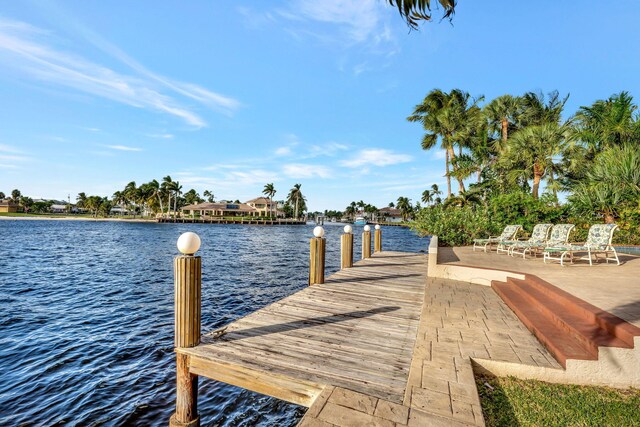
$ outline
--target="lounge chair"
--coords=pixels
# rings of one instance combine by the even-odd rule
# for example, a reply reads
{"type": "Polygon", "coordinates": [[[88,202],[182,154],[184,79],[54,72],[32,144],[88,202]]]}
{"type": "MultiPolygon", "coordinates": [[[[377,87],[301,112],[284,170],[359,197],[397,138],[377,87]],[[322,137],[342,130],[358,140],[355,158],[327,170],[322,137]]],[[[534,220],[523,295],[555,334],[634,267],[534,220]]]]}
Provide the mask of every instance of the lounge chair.
{"type": "Polygon", "coordinates": [[[491,244],[500,244],[500,242],[505,241],[515,240],[515,237],[518,231],[522,229],[522,225],[507,225],[500,236],[490,236],[489,238],[479,239],[474,239],[473,251],[475,251],[476,247],[482,247],[486,253],[487,251],[487,245],[491,251],[491,244]]]}
{"type": "MultiPolygon", "coordinates": [[[[515,241],[506,245],[508,251],[511,256],[515,254],[522,255],[525,259],[527,253],[537,255],[538,249],[544,247],[550,239],[550,233],[553,227],[553,224],[538,224],[533,227],[532,233],[529,239],[524,241],[515,241]]],[[[564,240],[566,243],[567,239],[564,240]]],[[[567,237],[568,239],[568,232],[567,237]]]]}
{"type": "Polygon", "coordinates": [[[598,254],[603,253],[607,263],[611,260],[616,261],[619,266],[620,262],[614,247],[611,244],[614,231],[619,227],[615,224],[595,224],[590,227],[587,240],[584,244],[549,245],[544,248],[544,263],[548,260],[559,260],[563,266],[565,257],[569,258],[572,263],[574,259],[574,253],[579,252],[587,252],[587,256],[579,259],[588,259],[590,266],[593,264],[592,254],[598,261],[598,254]],[[613,257],[609,257],[609,253],[613,253],[613,257]]]}

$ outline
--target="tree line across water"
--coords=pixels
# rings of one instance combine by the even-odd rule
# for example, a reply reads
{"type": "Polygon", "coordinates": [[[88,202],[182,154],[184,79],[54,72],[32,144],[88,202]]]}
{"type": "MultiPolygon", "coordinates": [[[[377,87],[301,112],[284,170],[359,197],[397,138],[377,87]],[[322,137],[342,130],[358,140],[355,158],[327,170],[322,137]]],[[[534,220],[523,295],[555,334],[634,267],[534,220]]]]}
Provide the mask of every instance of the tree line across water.
{"type": "Polygon", "coordinates": [[[474,98],[464,90],[454,89],[449,92],[433,89],[414,110],[407,120],[421,124],[425,132],[420,145],[425,150],[439,148],[445,151],[446,198],[436,197],[433,188],[423,192],[423,201],[428,204],[416,217],[414,228],[424,234],[439,234],[444,244],[467,244],[474,238],[496,233],[508,223],[522,224],[529,229],[537,222],[570,222],[577,225],[577,238],[584,238],[589,225],[596,222],[616,222],[621,227],[615,238],[625,243],[640,243],[640,115],[631,95],[625,91],[583,107],[566,118],[564,108],[568,98],[555,91],[547,95],[530,92],[520,96],[504,95],[482,105],[484,97],[474,98]],[[452,181],[457,183],[458,193],[454,193],[452,181]]]}
{"type": "MultiPolygon", "coordinates": [[[[183,193],[183,187],[179,181],[175,181],[169,176],[165,176],[161,181],[155,180],[137,186],[134,181],[130,182],[121,190],[116,191],[111,198],[97,195],[88,195],[84,192],[78,193],[75,205],[70,204],[66,205],[68,212],[86,211],[95,217],[101,216],[106,217],[112,214],[115,207],[122,207],[125,213],[134,217],[138,216],[160,215],[175,218],[182,207],[206,202],[215,203],[215,196],[212,191],[206,190],[200,195],[194,188],[183,193]]],[[[301,184],[295,184],[289,192],[286,199],[274,203],[273,198],[277,192],[273,183],[265,184],[262,194],[270,200],[271,208],[268,212],[270,216],[276,216],[276,204],[280,206],[280,210],[285,216],[298,218],[307,211],[306,199],[301,190],[301,184]]],[[[48,213],[55,201],[40,201],[36,202],[31,198],[22,194],[20,190],[14,189],[8,198],[26,212],[35,213],[48,213]]],[[[6,194],[0,191],[0,200],[5,199],[6,194]]],[[[220,202],[240,204],[239,200],[220,202]]]]}

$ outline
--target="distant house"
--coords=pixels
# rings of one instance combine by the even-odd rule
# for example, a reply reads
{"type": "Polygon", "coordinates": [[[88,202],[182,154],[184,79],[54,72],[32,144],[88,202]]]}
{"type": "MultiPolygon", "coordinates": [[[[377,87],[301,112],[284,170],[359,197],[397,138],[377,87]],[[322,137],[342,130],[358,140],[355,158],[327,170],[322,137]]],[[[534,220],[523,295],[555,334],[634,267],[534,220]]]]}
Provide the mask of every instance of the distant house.
{"type": "Polygon", "coordinates": [[[52,204],[50,207],[50,211],[53,213],[67,213],[68,209],[68,205],[64,204],[52,204]]]}
{"type": "Polygon", "coordinates": [[[3,199],[5,200],[0,200],[0,213],[14,213],[18,212],[20,208],[19,205],[15,204],[12,199],[3,199]]]}
{"type": "Polygon", "coordinates": [[[121,206],[115,205],[117,206],[112,207],[110,211],[110,214],[115,215],[129,215],[130,213],[131,212],[127,209],[121,206]]]}
{"type": "Polygon", "coordinates": [[[268,216],[272,214],[284,217],[284,212],[278,209],[278,202],[274,201],[273,203],[269,198],[263,197],[260,197],[244,202],[255,209],[259,212],[259,216],[268,216]]]}
{"type": "Polygon", "coordinates": [[[193,216],[193,215],[218,217],[227,216],[260,216],[260,212],[256,208],[244,203],[208,203],[208,202],[190,205],[182,207],[181,210],[184,216],[193,216]]]}
{"type": "Polygon", "coordinates": [[[395,208],[387,207],[379,209],[379,216],[378,214],[379,219],[385,222],[398,223],[402,222],[403,220],[402,214],[401,210],[395,208]]]}

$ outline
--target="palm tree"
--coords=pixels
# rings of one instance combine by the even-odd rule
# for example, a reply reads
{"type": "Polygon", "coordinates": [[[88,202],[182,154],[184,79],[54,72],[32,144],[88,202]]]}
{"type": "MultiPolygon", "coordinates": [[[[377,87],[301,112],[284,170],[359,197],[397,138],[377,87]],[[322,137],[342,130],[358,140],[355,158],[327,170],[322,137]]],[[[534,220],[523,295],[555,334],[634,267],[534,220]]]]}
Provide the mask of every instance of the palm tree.
{"type": "Polygon", "coordinates": [[[124,188],[123,192],[128,204],[127,208],[133,212],[134,220],[136,216],[136,212],[137,208],[136,205],[139,201],[140,198],[139,191],[134,181],[130,181],[124,188]]]}
{"type": "Polygon", "coordinates": [[[115,191],[112,197],[113,203],[115,205],[120,205],[126,207],[128,203],[128,200],[125,191],[115,191]]]}
{"type": "Polygon", "coordinates": [[[474,188],[468,191],[462,192],[458,195],[447,198],[444,203],[444,206],[454,206],[463,207],[471,205],[478,204],[482,202],[481,196],[479,191],[474,188]]]}
{"type": "Polygon", "coordinates": [[[178,182],[180,181],[175,181],[172,185],[172,187],[171,187],[175,194],[174,195],[174,207],[173,212],[174,210],[174,216],[177,216],[177,204],[179,196],[182,194],[182,190],[183,186],[178,182]]]}
{"type": "MultiPolygon", "coordinates": [[[[167,203],[167,213],[169,217],[170,215],[171,203],[171,191],[173,183],[172,178],[168,175],[163,178],[161,186],[161,192],[166,193],[168,198],[167,203]]],[[[162,215],[164,218],[164,212],[162,209],[162,215]]]]}
{"type": "Polygon", "coordinates": [[[507,94],[494,99],[482,109],[489,124],[489,130],[494,133],[499,133],[502,147],[506,147],[509,131],[509,125],[513,129],[516,125],[521,108],[521,99],[507,94]]]}
{"type": "Polygon", "coordinates": [[[301,189],[301,184],[295,184],[289,193],[288,198],[288,202],[294,204],[295,207],[294,214],[295,219],[297,220],[299,216],[299,209],[300,203],[304,198],[301,192],[300,187],[301,189]]]}
{"type": "Polygon", "coordinates": [[[598,100],[588,107],[584,106],[577,111],[575,127],[577,136],[587,148],[592,157],[607,147],[616,146],[636,141],[640,138],[640,119],[636,112],[638,108],[633,102],[633,97],[624,91],[610,97],[606,100],[598,100]]]}
{"type": "Polygon", "coordinates": [[[18,189],[14,189],[13,191],[12,189],[11,195],[12,199],[15,204],[18,204],[20,199],[21,193],[18,189]]]}
{"type": "Polygon", "coordinates": [[[0,191],[0,200],[4,200],[6,196],[4,195],[6,194],[0,191]]]}
{"type": "Polygon", "coordinates": [[[505,152],[503,161],[508,163],[512,168],[511,172],[512,178],[523,177],[533,179],[532,194],[536,200],[539,195],[539,188],[541,181],[554,165],[554,159],[562,155],[568,143],[569,126],[560,126],[556,123],[545,123],[547,124],[529,126],[515,133],[509,140],[509,144],[505,152]]]}
{"type": "Polygon", "coordinates": [[[406,197],[399,197],[397,200],[396,206],[401,212],[403,219],[403,221],[406,221],[408,216],[413,210],[412,205],[411,207],[410,199],[406,197]]]}
{"type": "Polygon", "coordinates": [[[353,219],[355,216],[356,211],[354,207],[350,205],[348,205],[345,210],[344,212],[345,216],[350,217],[353,219]]]}
{"type": "Polygon", "coordinates": [[[269,209],[270,213],[270,216],[273,217],[273,210],[272,212],[273,206],[273,197],[276,193],[276,191],[273,183],[269,183],[265,185],[263,190],[262,193],[263,194],[269,197],[270,201],[269,209]]]}
{"type": "Polygon", "coordinates": [[[85,193],[83,192],[80,193],[79,192],[76,198],[76,206],[79,208],[85,208],[86,206],[87,197],[85,193]]]}
{"type": "Polygon", "coordinates": [[[210,190],[206,190],[203,192],[203,196],[207,198],[207,202],[212,203],[214,202],[214,196],[213,192],[209,191],[210,190]]]}
{"type": "MultiPolygon", "coordinates": [[[[483,97],[472,99],[469,93],[454,88],[449,94],[438,89],[433,89],[424,99],[422,103],[416,106],[412,115],[406,119],[412,122],[422,122],[423,128],[427,131],[422,140],[421,147],[426,150],[433,148],[440,137],[441,148],[446,149],[445,158],[445,164],[448,192],[448,196],[452,195],[451,186],[451,174],[449,166],[453,165],[454,172],[457,171],[454,148],[457,144],[461,155],[463,147],[469,144],[469,139],[477,132],[477,128],[482,122],[481,111],[477,104],[483,97]]],[[[465,190],[463,179],[458,178],[460,192],[465,190]]]]}
{"type": "MultiPolygon", "coordinates": [[[[386,0],[391,6],[395,6],[402,17],[410,28],[416,30],[418,29],[418,21],[422,20],[429,21],[432,19],[431,10],[431,0],[386,0]]],[[[442,19],[447,19],[451,20],[455,12],[456,0],[439,0],[439,3],[443,10],[443,14],[442,19]]]]}
{"type": "Polygon", "coordinates": [[[429,190],[424,190],[422,194],[422,202],[426,204],[430,204],[433,200],[433,195],[431,191],[429,190]]]}
{"type": "Polygon", "coordinates": [[[164,209],[163,208],[162,200],[161,193],[162,195],[162,190],[161,186],[158,181],[154,179],[150,182],[146,184],[147,187],[145,192],[150,199],[156,197],[158,201],[160,208],[161,216],[163,216],[164,209]]]}
{"type": "Polygon", "coordinates": [[[624,144],[605,149],[602,153],[598,155],[583,181],[579,183],[570,199],[579,210],[588,214],[596,213],[602,215],[607,223],[613,222],[619,210],[627,208],[631,208],[637,212],[640,208],[640,152],[634,144],[624,144]]]}
{"type": "Polygon", "coordinates": [[[558,90],[550,92],[546,97],[543,93],[528,92],[520,98],[521,112],[518,116],[518,125],[521,129],[527,126],[538,125],[543,125],[549,123],[560,123],[562,111],[569,97],[569,95],[561,99],[558,90]]]}

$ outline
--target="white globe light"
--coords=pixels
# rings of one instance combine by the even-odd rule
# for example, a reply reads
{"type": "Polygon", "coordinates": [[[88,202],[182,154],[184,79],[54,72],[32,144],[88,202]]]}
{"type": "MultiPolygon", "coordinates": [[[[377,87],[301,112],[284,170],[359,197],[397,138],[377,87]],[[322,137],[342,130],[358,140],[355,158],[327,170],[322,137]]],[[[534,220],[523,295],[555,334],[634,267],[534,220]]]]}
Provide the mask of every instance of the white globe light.
{"type": "Polygon", "coordinates": [[[313,231],[313,233],[315,237],[320,238],[324,236],[325,232],[322,226],[316,226],[313,231]]]}
{"type": "Polygon", "coordinates": [[[367,232],[371,230],[371,227],[369,225],[365,225],[364,227],[364,231],[367,232]]]}
{"type": "Polygon", "coordinates": [[[379,230],[381,228],[379,224],[376,224],[374,228],[377,230],[379,230]]]}
{"type": "Polygon", "coordinates": [[[179,251],[183,254],[188,255],[192,255],[199,250],[201,244],[201,240],[199,236],[195,233],[191,232],[185,232],[178,238],[177,243],[177,247],[179,251]]]}
{"type": "Polygon", "coordinates": [[[344,228],[344,232],[348,234],[352,233],[352,226],[350,225],[346,225],[344,228]]]}

